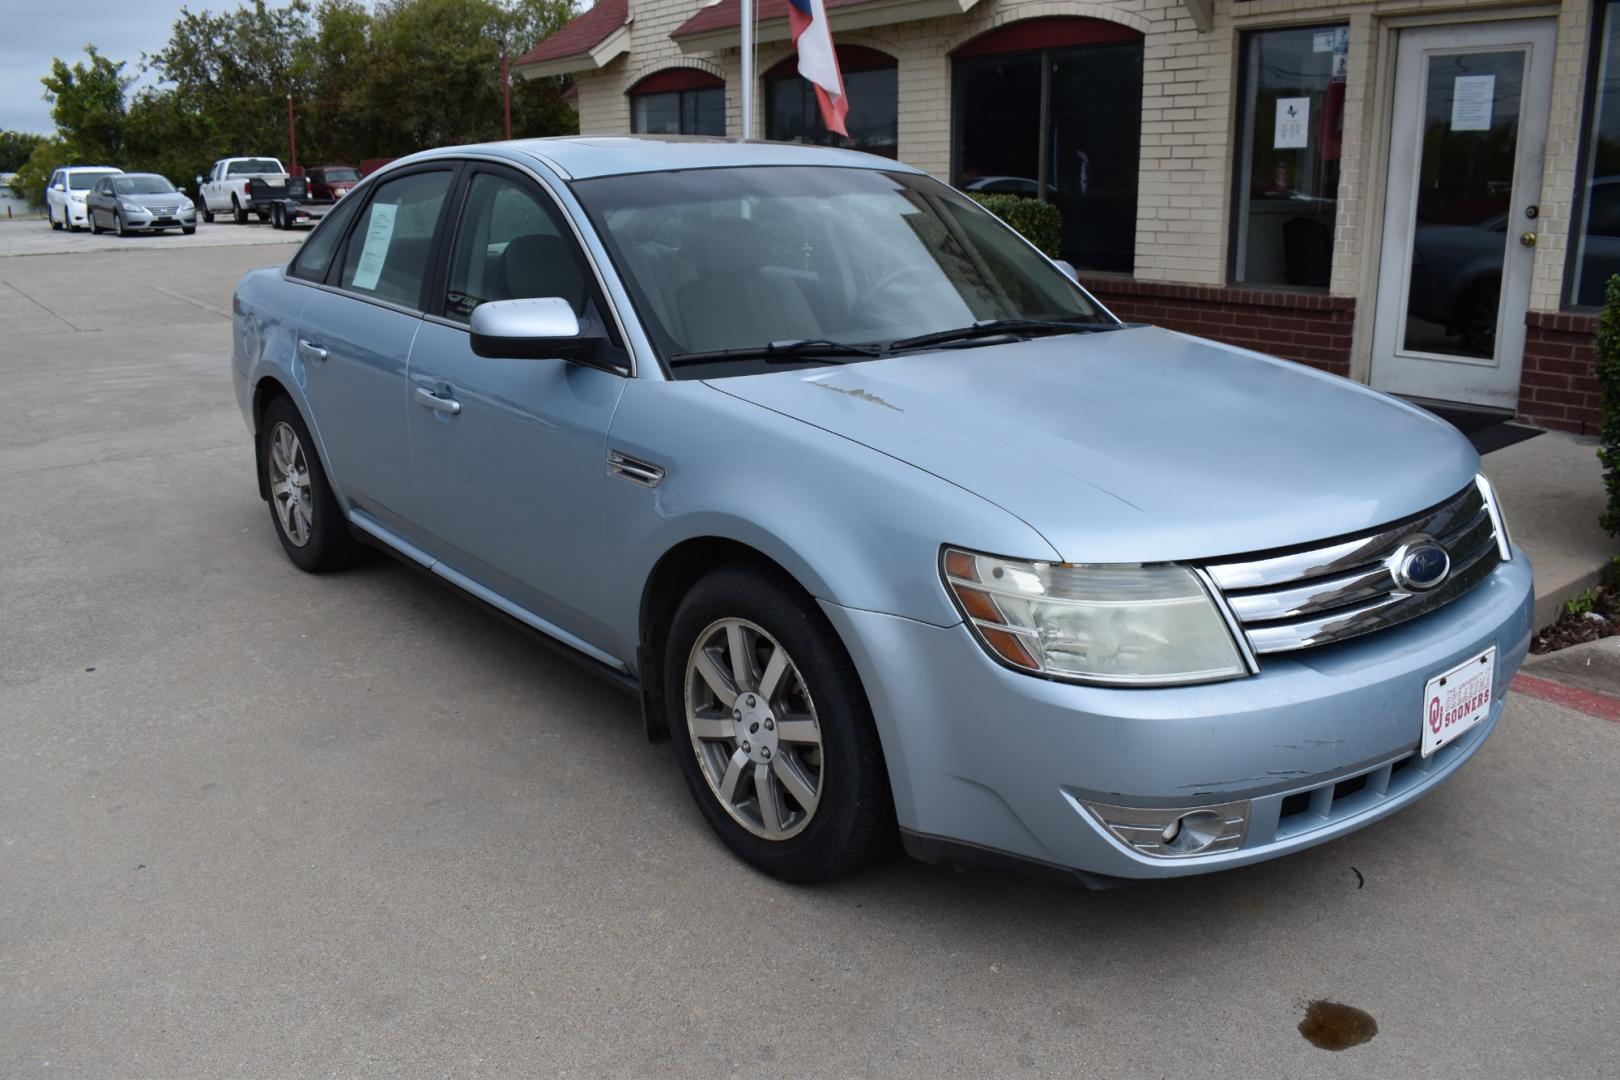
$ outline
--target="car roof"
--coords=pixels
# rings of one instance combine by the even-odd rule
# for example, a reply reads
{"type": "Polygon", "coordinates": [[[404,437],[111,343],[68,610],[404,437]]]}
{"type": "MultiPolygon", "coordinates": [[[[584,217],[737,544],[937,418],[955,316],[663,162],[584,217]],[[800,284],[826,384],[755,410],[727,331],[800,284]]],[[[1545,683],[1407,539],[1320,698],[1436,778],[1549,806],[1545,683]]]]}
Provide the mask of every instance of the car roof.
{"type": "Polygon", "coordinates": [[[98,172],[112,174],[122,174],[123,170],[116,167],[92,166],[66,166],[60,171],[67,172],[98,172]]]}
{"type": "Polygon", "coordinates": [[[603,176],[691,169],[760,166],[813,165],[911,172],[919,171],[893,160],[851,150],[802,144],[699,136],[633,135],[625,136],[581,136],[529,139],[442,148],[407,157],[393,164],[478,152],[511,158],[529,157],[550,166],[565,178],[580,179],[603,176]]]}

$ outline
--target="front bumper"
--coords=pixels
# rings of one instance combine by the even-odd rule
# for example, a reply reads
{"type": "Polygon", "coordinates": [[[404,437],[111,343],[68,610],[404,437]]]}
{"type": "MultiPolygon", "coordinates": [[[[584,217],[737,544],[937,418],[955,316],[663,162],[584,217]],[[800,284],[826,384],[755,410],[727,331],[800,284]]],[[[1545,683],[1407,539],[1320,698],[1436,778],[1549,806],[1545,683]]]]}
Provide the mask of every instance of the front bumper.
{"type": "Polygon", "coordinates": [[[1531,633],[1533,593],[1529,562],[1520,551],[1465,597],[1408,623],[1338,644],[1264,658],[1259,676],[1191,687],[1123,689],[1071,685],[1010,671],[991,661],[963,626],[945,627],[822,603],[860,670],[882,736],[900,824],[914,852],[981,852],[989,861],[1009,857],[1088,875],[1129,878],[1180,876],[1248,864],[1321,843],[1382,818],[1431,790],[1479,748],[1500,717],[1507,684],[1525,658],[1531,633]],[[1127,846],[1083,808],[1087,802],[1129,807],[1168,808],[1248,804],[1244,840],[1233,850],[1173,858],[1146,855],[1127,846]],[[1498,647],[1493,710],[1486,721],[1425,761],[1417,756],[1426,680],[1493,644],[1498,647]]]}
{"type": "Polygon", "coordinates": [[[138,230],[195,227],[197,219],[196,207],[182,209],[173,214],[158,214],[144,209],[139,212],[127,209],[122,210],[127,229],[138,230]]]}

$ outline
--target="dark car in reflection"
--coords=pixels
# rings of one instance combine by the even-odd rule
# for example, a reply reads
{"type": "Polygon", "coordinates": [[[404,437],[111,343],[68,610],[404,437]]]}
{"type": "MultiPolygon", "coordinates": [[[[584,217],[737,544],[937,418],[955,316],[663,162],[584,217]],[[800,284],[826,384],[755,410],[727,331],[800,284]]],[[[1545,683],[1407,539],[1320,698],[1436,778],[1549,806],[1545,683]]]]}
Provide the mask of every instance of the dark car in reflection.
{"type": "Polygon", "coordinates": [[[1419,224],[1415,231],[1413,260],[1407,316],[1440,325],[1448,337],[1460,339],[1459,349],[1469,355],[1488,357],[1494,356],[1509,213],[1503,212],[1473,224],[1419,224]]]}

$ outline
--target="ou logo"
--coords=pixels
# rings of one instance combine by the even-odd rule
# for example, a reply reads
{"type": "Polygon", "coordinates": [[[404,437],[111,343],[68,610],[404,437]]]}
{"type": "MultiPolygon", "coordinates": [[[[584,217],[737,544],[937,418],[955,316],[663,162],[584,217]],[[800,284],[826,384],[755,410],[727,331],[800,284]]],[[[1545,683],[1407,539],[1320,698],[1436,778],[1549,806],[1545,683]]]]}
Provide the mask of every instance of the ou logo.
{"type": "Polygon", "coordinates": [[[1438,734],[1442,726],[1442,707],[1439,698],[1430,700],[1428,721],[1433,733],[1438,734]]]}

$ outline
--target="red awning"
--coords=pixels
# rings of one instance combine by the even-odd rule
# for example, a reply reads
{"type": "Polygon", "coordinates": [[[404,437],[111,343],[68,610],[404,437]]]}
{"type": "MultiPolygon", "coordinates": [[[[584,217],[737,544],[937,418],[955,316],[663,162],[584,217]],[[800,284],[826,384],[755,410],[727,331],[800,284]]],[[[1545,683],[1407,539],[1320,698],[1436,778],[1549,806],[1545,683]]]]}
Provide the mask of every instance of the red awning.
{"type": "Polygon", "coordinates": [[[607,61],[595,54],[630,22],[628,0],[599,0],[591,9],[573,18],[560,29],[514,62],[519,69],[541,67],[534,74],[557,74],[570,70],[586,70],[602,66],[607,61]]]}

